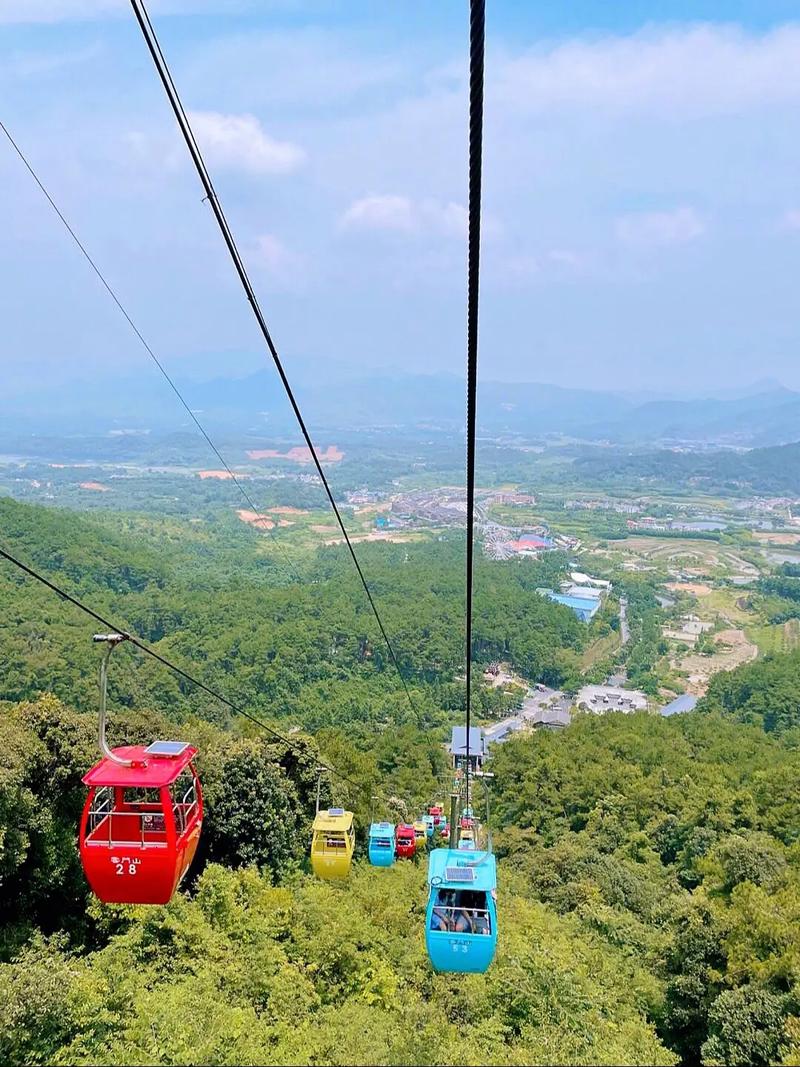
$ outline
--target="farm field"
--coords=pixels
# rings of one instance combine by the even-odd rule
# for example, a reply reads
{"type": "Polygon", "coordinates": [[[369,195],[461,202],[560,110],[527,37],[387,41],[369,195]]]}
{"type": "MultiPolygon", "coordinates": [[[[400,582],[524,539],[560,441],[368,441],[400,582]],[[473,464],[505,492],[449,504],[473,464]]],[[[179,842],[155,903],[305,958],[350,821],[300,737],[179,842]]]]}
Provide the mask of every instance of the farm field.
{"type": "Polygon", "coordinates": [[[749,639],[756,644],[761,655],[773,655],[792,651],[800,646],[800,620],[792,619],[784,623],[750,627],[746,630],[749,639]]]}

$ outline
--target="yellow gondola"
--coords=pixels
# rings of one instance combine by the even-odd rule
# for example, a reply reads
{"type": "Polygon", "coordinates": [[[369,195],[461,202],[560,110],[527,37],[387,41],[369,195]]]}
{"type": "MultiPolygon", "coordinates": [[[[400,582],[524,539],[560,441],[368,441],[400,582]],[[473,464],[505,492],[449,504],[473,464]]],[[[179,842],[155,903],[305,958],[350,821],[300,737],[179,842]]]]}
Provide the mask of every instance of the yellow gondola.
{"type": "Polygon", "coordinates": [[[420,820],[416,820],[413,824],[416,847],[418,851],[425,848],[427,844],[427,827],[424,821],[420,820]]]}
{"type": "Polygon", "coordinates": [[[311,850],[311,863],[314,874],[321,878],[329,880],[339,880],[346,879],[350,872],[355,842],[355,835],[353,825],[353,813],[339,808],[331,808],[316,815],[313,825],[313,832],[311,850]]]}

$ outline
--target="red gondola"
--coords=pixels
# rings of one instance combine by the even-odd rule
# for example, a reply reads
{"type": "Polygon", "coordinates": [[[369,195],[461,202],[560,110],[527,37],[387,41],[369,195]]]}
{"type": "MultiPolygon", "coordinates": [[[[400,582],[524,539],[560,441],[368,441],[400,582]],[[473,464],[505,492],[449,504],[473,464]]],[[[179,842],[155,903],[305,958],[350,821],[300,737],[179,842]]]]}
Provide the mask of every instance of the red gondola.
{"type": "Polygon", "coordinates": [[[439,830],[446,820],[444,815],[443,808],[439,805],[430,805],[427,810],[429,815],[433,817],[434,821],[434,827],[439,830]]]}
{"type": "Polygon", "coordinates": [[[85,874],[93,892],[105,903],[165,904],[169,901],[191,863],[197,849],[203,818],[202,791],[192,761],[198,750],[178,742],[157,742],[148,748],[129,746],[113,750],[113,756],[131,763],[122,765],[108,758],[101,759],[82,779],[89,789],[82,817],[80,832],[80,854],[85,874]]]}
{"type": "Polygon", "coordinates": [[[106,644],[100,667],[99,747],[103,758],[82,778],[89,789],[82,816],[79,836],[81,861],[90,887],[100,900],[106,903],[167,904],[193,860],[199,840],[203,817],[203,799],[199,780],[192,761],[198,750],[184,742],[158,741],[146,748],[138,745],[109,749],[105,736],[108,661],[115,647],[127,639],[127,635],[114,633],[94,636],[94,641],[106,644]]]}
{"type": "Polygon", "coordinates": [[[398,858],[406,858],[413,859],[416,853],[416,841],[413,825],[401,823],[397,826],[395,842],[395,853],[398,858]]]}

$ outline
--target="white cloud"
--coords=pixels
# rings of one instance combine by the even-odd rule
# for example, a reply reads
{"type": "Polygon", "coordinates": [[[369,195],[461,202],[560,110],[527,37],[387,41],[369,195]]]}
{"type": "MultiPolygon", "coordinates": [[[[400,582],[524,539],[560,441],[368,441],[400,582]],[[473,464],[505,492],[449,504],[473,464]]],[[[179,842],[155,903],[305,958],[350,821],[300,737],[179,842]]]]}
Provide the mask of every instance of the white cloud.
{"type": "Polygon", "coordinates": [[[282,241],[272,234],[265,233],[256,238],[253,259],[256,265],[272,273],[278,272],[287,267],[296,265],[298,257],[289,251],[282,241]]]}
{"type": "Polygon", "coordinates": [[[468,228],[468,213],[464,205],[453,201],[444,202],[433,199],[416,200],[400,195],[372,195],[354,201],[341,217],[342,228],[400,232],[409,234],[431,232],[447,236],[466,239],[468,228]]]}
{"type": "Polygon", "coordinates": [[[706,230],[706,223],[694,209],[689,207],[679,207],[671,211],[631,213],[620,217],[616,221],[616,235],[623,244],[634,246],[671,246],[689,243],[702,235],[706,230]]]}
{"type": "Polygon", "coordinates": [[[541,265],[536,256],[526,253],[520,253],[507,256],[500,260],[492,272],[503,281],[515,284],[528,282],[539,275],[541,271],[541,265]]]}
{"type": "Polygon", "coordinates": [[[291,249],[275,235],[270,233],[263,233],[256,238],[248,252],[247,259],[266,281],[271,289],[296,292],[303,289],[307,280],[306,262],[304,257],[291,249]]]}
{"type": "Polygon", "coordinates": [[[749,33],[736,26],[696,25],[665,30],[651,28],[626,36],[602,37],[596,40],[572,40],[498,62],[494,86],[487,86],[492,99],[522,112],[546,113],[557,106],[620,114],[655,113],[667,117],[687,117],[729,113],[753,106],[800,100],[800,25],[788,24],[762,34],[749,33]]]}
{"type": "Polygon", "coordinates": [[[189,116],[201,147],[207,155],[210,164],[242,170],[255,174],[276,173],[287,173],[296,170],[305,160],[305,153],[302,148],[292,143],[275,140],[266,133],[255,116],[247,114],[236,115],[213,112],[192,111],[189,116]]]}
{"type": "Polygon", "coordinates": [[[12,53],[6,57],[4,74],[13,77],[35,79],[57,75],[65,68],[77,67],[92,61],[96,61],[102,50],[100,45],[96,43],[75,50],[61,49],[54,53],[45,51],[12,53]]]}
{"type": "Polygon", "coordinates": [[[466,238],[468,234],[468,228],[469,218],[467,208],[463,205],[453,201],[443,205],[431,204],[430,208],[433,220],[443,231],[458,237],[466,238]]]}
{"type": "Polygon", "coordinates": [[[414,207],[409,198],[397,195],[373,195],[354,201],[342,216],[341,223],[344,228],[413,232],[417,227],[417,219],[414,207]]]}

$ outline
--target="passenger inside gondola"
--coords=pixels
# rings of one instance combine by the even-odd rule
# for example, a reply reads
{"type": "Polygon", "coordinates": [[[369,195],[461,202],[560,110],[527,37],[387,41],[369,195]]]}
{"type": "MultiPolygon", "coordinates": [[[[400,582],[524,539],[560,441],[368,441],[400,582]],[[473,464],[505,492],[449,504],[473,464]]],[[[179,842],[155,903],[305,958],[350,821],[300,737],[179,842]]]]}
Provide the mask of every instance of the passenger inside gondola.
{"type": "Polygon", "coordinates": [[[431,929],[440,932],[447,932],[452,929],[451,918],[453,911],[457,894],[452,890],[443,889],[438,891],[437,901],[432,910],[431,923],[431,929]]]}
{"type": "Polygon", "coordinates": [[[481,935],[489,935],[492,931],[486,901],[486,894],[481,891],[440,889],[431,914],[431,930],[438,932],[481,935]]]}

